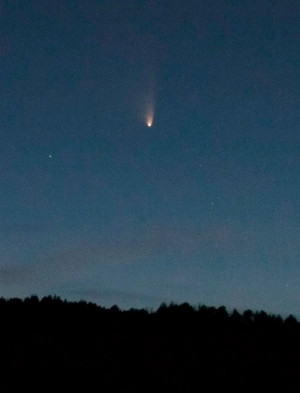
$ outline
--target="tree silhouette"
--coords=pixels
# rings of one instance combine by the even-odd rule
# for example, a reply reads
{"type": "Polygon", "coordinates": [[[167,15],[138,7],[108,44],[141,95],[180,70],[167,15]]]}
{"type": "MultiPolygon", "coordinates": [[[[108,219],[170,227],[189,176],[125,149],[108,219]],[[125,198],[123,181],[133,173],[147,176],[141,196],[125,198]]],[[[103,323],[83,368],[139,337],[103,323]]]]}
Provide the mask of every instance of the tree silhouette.
{"type": "Polygon", "coordinates": [[[187,303],[179,304],[163,304],[155,311],[132,309],[125,311],[115,305],[108,309],[86,301],[68,302],[56,296],[48,296],[39,300],[36,295],[23,299],[0,299],[0,337],[1,351],[0,364],[2,373],[10,372],[43,373],[51,372],[51,380],[58,380],[58,375],[73,375],[73,380],[87,370],[97,375],[98,383],[102,390],[119,391],[147,391],[148,388],[157,391],[191,391],[196,386],[197,391],[238,387],[245,390],[245,385],[262,388],[264,381],[270,390],[272,380],[277,387],[281,382],[289,386],[289,391],[299,386],[298,381],[300,346],[300,324],[294,316],[290,315],[286,319],[263,312],[247,310],[240,314],[236,309],[229,313],[224,306],[217,308],[203,305],[193,307],[187,303]]]}

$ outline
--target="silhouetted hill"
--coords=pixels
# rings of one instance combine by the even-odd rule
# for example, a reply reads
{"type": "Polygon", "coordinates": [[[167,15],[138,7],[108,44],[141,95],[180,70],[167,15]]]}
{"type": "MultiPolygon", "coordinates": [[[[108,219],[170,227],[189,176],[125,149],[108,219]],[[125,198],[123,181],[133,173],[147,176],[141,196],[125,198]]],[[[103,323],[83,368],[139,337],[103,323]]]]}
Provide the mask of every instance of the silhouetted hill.
{"type": "Polygon", "coordinates": [[[175,391],[207,391],[208,387],[213,391],[230,387],[231,389],[267,391],[273,386],[283,385],[289,391],[300,391],[299,379],[300,361],[300,324],[292,315],[285,319],[278,316],[248,310],[241,314],[236,311],[228,313],[225,307],[214,308],[202,305],[195,308],[186,303],[179,305],[172,304],[168,305],[162,304],[156,312],[133,309],[123,312],[116,306],[107,309],[91,303],[62,301],[59,297],[45,297],[40,300],[35,295],[24,300],[16,299],[0,299],[0,326],[1,348],[0,367],[2,375],[13,372],[15,375],[32,376],[33,380],[42,375],[55,385],[61,376],[80,391],[86,391],[88,382],[97,379],[99,391],[156,391],[170,392],[175,391]]]}

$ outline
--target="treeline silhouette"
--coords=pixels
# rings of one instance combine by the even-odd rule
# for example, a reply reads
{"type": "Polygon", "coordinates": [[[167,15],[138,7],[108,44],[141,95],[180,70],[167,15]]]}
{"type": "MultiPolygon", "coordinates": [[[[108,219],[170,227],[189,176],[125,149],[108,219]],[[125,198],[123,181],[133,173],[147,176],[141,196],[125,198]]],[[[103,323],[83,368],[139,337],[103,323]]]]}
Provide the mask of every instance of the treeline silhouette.
{"type": "MultiPolygon", "coordinates": [[[[273,386],[283,384],[290,391],[300,391],[300,323],[291,315],[285,319],[280,316],[267,314],[263,311],[228,312],[224,306],[218,308],[201,305],[194,307],[188,304],[163,304],[155,311],[140,309],[121,310],[116,306],[105,308],[86,301],[70,302],[51,295],[40,300],[36,295],[23,300],[16,298],[6,300],[0,297],[0,343],[1,347],[0,368],[4,375],[6,371],[21,372],[31,376],[47,374],[52,382],[63,375],[76,385],[78,377],[87,373],[97,379],[100,391],[171,391],[206,391],[208,385],[213,390],[222,387],[237,387],[243,391],[253,389],[266,391],[273,386]]],[[[82,387],[80,391],[87,391],[82,387]]]]}

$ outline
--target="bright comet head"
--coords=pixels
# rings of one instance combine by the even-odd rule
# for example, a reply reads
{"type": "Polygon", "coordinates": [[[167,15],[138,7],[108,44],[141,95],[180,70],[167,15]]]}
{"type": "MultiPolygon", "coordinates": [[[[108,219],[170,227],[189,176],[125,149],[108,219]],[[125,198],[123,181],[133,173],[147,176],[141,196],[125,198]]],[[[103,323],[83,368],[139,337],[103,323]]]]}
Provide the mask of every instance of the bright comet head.
{"type": "Polygon", "coordinates": [[[152,122],[151,121],[147,121],[147,126],[150,127],[152,126],[152,122]]]}

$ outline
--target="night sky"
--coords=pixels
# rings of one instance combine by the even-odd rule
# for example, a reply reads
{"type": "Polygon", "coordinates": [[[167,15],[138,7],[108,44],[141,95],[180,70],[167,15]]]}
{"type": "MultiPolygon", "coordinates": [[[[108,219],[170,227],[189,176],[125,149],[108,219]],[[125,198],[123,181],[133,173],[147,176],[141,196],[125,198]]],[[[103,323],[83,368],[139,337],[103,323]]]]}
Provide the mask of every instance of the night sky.
{"type": "Polygon", "coordinates": [[[156,308],[163,301],[199,303],[243,310],[248,308],[276,313],[300,315],[300,175],[299,171],[300,83],[300,2],[295,0],[166,0],[162,1],[122,0],[1,0],[0,5],[0,154],[0,296],[13,297],[56,295],[72,300],[83,299],[107,306],[156,308]]]}

